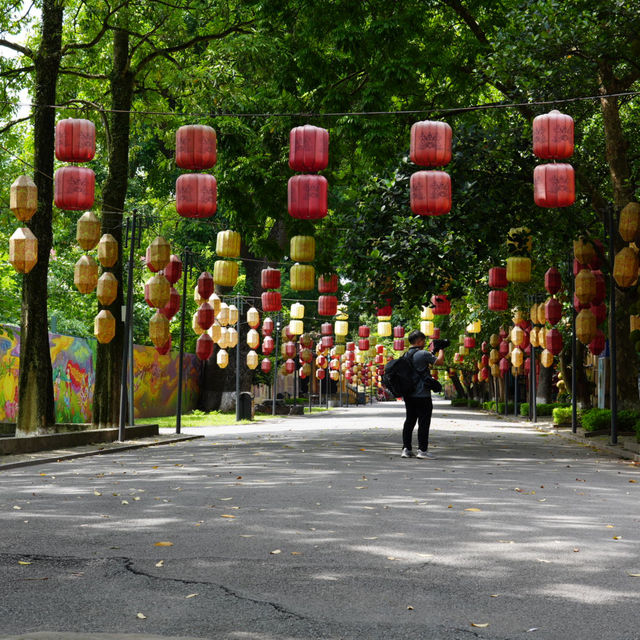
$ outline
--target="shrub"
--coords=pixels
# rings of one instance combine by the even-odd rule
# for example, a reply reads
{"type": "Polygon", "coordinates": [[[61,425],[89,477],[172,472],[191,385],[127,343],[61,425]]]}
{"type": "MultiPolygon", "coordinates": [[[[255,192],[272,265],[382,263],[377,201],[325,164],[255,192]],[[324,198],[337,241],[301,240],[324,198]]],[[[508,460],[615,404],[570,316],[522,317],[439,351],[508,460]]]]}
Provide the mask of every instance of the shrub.
{"type": "Polygon", "coordinates": [[[618,412],[617,421],[619,431],[631,431],[635,430],[635,426],[640,419],[640,412],[636,410],[623,410],[618,412]]]}
{"type": "Polygon", "coordinates": [[[608,428],[611,422],[611,411],[608,409],[603,409],[593,408],[583,412],[581,415],[581,423],[585,431],[591,432],[608,428]]]}
{"type": "MultiPolygon", "coordinates": [[[[566,405],[558,403],[541,403],[536,405],[536,411],[538,417],[543,416],[552,416],[555,408],[566,406],[566,405]]],[[[529,416],[529,403],[522,403],[520,406],[520,416],[529,416]]]]}
{"type": "Polygon", "coordinates": [[[528,416],[529,414],[530,407],[529,403],[525,402],[520,404],[519,408],[519,412],[520,416],[528,416]]]}
{"type": "Polygon", "coordinates": [[[481,402],[478,400],[472,399],[468,399],[467,402],[467,406],[473,408],[478,408],[481,406],[481,402]]]}
{"type": "Polygon", "coordinates": [[[553,423],[557,425],[562,425],[571,424],[572,416],[572,407],[556,407],[552,412],[553,419],[553,423]]]}
{"type": "Polygon", "coordinates": [[[639,443],[640,441],[640,420],[639,420],[634,424],[634,428],[636,433],[636,438],[639,443]]]}
{"type": "Polygon", "coordinates": [[[452,398],[451,401],[451,406],[458,407],[480,407],[481,405],[479,400],[464,398],[452,398]]]}

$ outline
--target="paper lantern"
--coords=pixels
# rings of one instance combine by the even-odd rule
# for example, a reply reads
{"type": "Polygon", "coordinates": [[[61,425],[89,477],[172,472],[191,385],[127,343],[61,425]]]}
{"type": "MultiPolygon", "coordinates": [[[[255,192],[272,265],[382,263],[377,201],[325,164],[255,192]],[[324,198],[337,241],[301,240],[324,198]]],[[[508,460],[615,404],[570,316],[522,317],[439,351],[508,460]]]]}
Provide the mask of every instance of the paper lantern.
{"type": "Polygon", "coordinates": [[[272,366],[271,361],[267,358],[263,358],[260,364],[261,371],[266,374],[270,373],[272,366]]]}
{"type": "Polygon", "coordinates": [[[524,344],[524,340],[525,334],[524,330],[520,326],[515,326],[511,331],[511,336],[510,334],[511,342],[516,346],[520,346],[524,344]]]}
{"type": "Polygon", "coordinates": [[[328,295],[321,295],[318,299],[318,314],[321,316],[334,316],[337,312],[337,308],[338,302],[336,296],[328,295]]]}
{"type": "Polygon", "coordinates": [[[326,373],[324,369],[317,369],[315,373],[316,378],[320,380],[322,380],[326,377],[326,373]]]}
{"type": "Polygon", "coordinates": [[[638,271],[639,265],[637,252],[633,249],[629,247],[625,247],[616,254],[614,261],[613,275],[616,282],[619,286],[625,288],[634,285],[638,278],[638,271]]]}
{"type": "Polygon", "coordinates": [[[229,307],[226,303],[222,302],[218,313],[216,316],[218,322],[222,327],[226,327],[229,323],[229,307]]]}
{"type": "Polygon", "coordinates": [[[310,125],[305,125],[291,129],[290,137],[289,165],[292,170],[308,173],[313,173],[325,169],[328,164],[328,151],[329,135],[326,129],[321,128],[310,125]]]}
{"type": "Polygon", "coordinates": [[[403,326],[397,326],[393,328],[393,336],[395,339],[404,338],[405,334],[405,330],[403,326]]]}
{"type": "Polygon", "coordinates": [[[118,289],[118,282],[115,276],[112,272],[104,272],[99,278],[97,282],[97,299],[102,306],[109,306],[116,300],[118,289]]]}
{"type": "Polygon", "coordinates": [[[358,341],[358,348],[361,352],[365,351],[369,351],[370,343],[368,338],[360,338],[358,341]]]}
{"type": "MultiPolygon", "coordinates": [[[[160,309],[160,313],[162,313],[167,319],[171,320],[176,314],[180,308],[181,296],[175,288],[171,285],[169,300],[165,306],[160,309]]],[[[203,327],[204,329],[209,328],[207,327],[203,327]]]]}
{"type": "Polygon", "coordinates": [[[434,329],[434,323],[431,321],[421,321],[420,324],[420,330],[425,336],[429,336],[434,329]]]}
{"type": "MultiPolygon", "coordinates": [[[[205,301],[208,301],[212,295],[214,291],[214,278],[209,272],[205,271],[206,272],[202,272],[198,278],[196,289],[200,300],[200,304],[205,301]]],[[[195,300],[198,302],[198,299],[195,300]]]]}
{"type": "Polygon", "coordinates": [[[360,325],[358,329],[358,336],[361,338],[368,338],[370,335],[370,328],[366,325],[360,325]]]}
{"type": "Polygon", "coordinates": [[[463,341],[463,346],[469,349],[474,348],[475,348],[476,344],[476,341],[474,337],[470,336],[464,336],[463,341]]]}
{"type": "MultiPolygon", "coordinates": [[[[197,317],[197,311],[193,314],[192,319],[192,329],[195,334],[199,336],[203,334],[205,332],[204,331],[200,325],[199,325],[197,317]]],[[[219,340],[215,340],[216,343],[219,340]]]]}
{"type": "Polygon", "coordinates": [[[304,291],[313,290],[315,285],[315,270],[313,266],[305,264],[295,263],[290,270],[290,285],[292,290],[297,291],[304,291]]]}
{"type": "Polygon", "coordinates": [[[539,159],[565,159],[570,157],[574,150],[574,123],[571,117],[556,110],[536,117],[533,121],[533,152],[539,159]]]}
{"type": "Polygon", "coordinates": [[[436,216],[445,214],[449,212],[451,208],[451,178],[446,172],[440,171],[419,171],[411,175],[410,182],[410,206],[413,213],[420,215],[436,216]]]}
{"type": "MultiPolygon", "coordinates": [[[[301,362],[311,362],[313,358],[313,353],[311,349],[307,348],[304,348],[300,350],[299,354],[299,358],[301,362]]],[[[288,357],[293,357],[293,355],[292,355],[288,357]]],[[[284,356],[287,357],[289,356],[284,356]]]]}
{"type": "Polygon", "coordinates": [[[488,309],[492,311],[504,311],[508,309],[508,295],[507,291],[501,290],[491,290],[488,295],[488,309]]]}
{"type": "Polygon", "coordinates": [[[318,292],[321,294],[326,294],[333,293],[337,292],[338,288],[338,277],[335,273],[326,277],[322,274],[318,279],[318,292]]]}
{"type": "Polygon", "coordinates": [[[531,277],[531,261],[529,257],[516,256],[507,257],[506,264],[507,279],[509,282],[522,283],[526,283],[530,281],[531,277]]]}
{"type": "Polygon", "coordinates": [[[575,179],[573,167],[569,164],[561,163],[555,164],[546,164],[536,166],[534,170],[534,201],[536,205],[548,208],[564,207],[572,205],[575,201],[575,179]]]}
{"type": "Polygon", "coordinates": [[[524,357],[523,351],[519,347],[515,347],[511,354],[511,362],[514,367],[518,368],[523,365],[524,357]]]}
{"type": "Polygon", "coordinates": [[[176,182],[176,211],[180,216],[190,218],[207,218],[213,216],[217,210],[217,182],[214,176],[206,174],[200,174],[195,173],[180,175],[176,182]]]}
{"type": "Polygon", "coordinates": [[[181,168],[195,171],[204,170],[213,167],[217,161],[217,147],[216,132],[212,127],[204,125],[185,125],[178,128],[176,132],[176,165],[181,168]]]}
{"type": "Polygon", "coordinates": [[[340,377],[340,375],[338,371],[336,370],[332,370],[329,374],[330,379],[334,381],[338,381],[340,377]]]}
{"type": "Polygon", "coordinates": [[[156,312],[149,321],[149,336],[155,347],[160,347],[164,345],[170,337],[169,320],[157,310],[156,312]]]}
{"type": "Polygon", "coordinates": [[[405,346],[405,340],[401,338],[394,339],[392,348],[396,351],[400,351],[404,350],[405,346]]]}
{"type": "Polygon", "coordinates": [[[102,310],[95,316],[94,323],[94,334],[99,343],[104,344],[109,343],[115,337],[116,327],[115,317],[107,310],[102,310]]]}
{"type": "Polygon", "coordinates": [[[432,306],[433,304],[433,313],[438,316],[449,315],[451,312],[451,304],[447,297],[444,294],[432,296],[431,301],[432,306]]]}
{"type": "Polygon", "coordinates": [[[246,354],[246,363],[248,368],[252,370],[257,369],[259,362],[259,356],[255,351],[251,350],[246,354]]]}
{"type": "Polygon", "coordinates": [[[95,152],[95,127],[94,123],[86,119],[79,119],[69,118],[61,120],[56,124],[55,139],[55,155],[57,159],[63,162],[87,162],[93,159],[95,152]]]}
{"type": "MultiPolygon", "coordinates": [[[[171,252],[170,245],[162,236],[157,236],[146,249],[146,254],[145,261],[148,268],[153,272],[157,272],[163,269],[168,265],[171,258],[171,252]]],[[[182,265],[179,258],[175,257],[180,264],[180,269],[177,277],[172,284],[178,280],[181,274],[182,269],[182,265]]],[[[175,276],[175,267],[169,271],[173,278],[175,276]]],[[[164,277],[167,277],[166,272],[164,277]]]]}
{"type": "Polygon", "coordinates": [[[216,356],[216,363],[219,368],[223,369],[227,367],[229,362],[229,357],[228,352],[224,349],[219,349],[216,356]]]}
{"type": "Polygon", "coordinates": [[[260,315],[258,311],[255,307],[250,307],[247,311],[246,317],[248,326],[252,329],[255,329],[260,323],[260,315]]]}
{"type": "Polygon", "coordinates": [[[510,366],[510,362],[505,358],[503,358],[498,364],[500,372],[500,375],[504,377],[509,370],[510,366]]]}
{"type": "Polygon", "coordinates": [[[593,270],[592,272],[594,276],[596,284],[595,296],[591,302],[597,305],[601,304],[606,298],[606,282],[604,276],[600,270],[593,270]]]}
{"type": "Polygon", "coordinates": [[[376,309],[376,315],[379,321],[390,321],[393,311],[392,307],[390,303],[389,299],[387,299],[386,304],[376,309]]]}
{"type": "Polygon", "coordinates": [[[173,285],[181,278],[182,274],[182,262],[178,256],[174,255],[170,255],[169,260],[164,267],[164,274],[168,281],[173,285]]]}
{"type": "Polygon", "coordinates": [[[74,274],[74,283],[79,292],[85,294],[93,292],[96,288],[98,280],[98,266],[96,262],[91,256],[84,255],[75,263],[74,274]]]}
{"type": "Polygon", "coordinates": [[[233,326],[229,326],[226,331],[226,348],[235,348],[238,344],[239,336],[237,330],[233,326]]]}
{"type": "Polygon", "coordinates": [[[305,309],[303,304],[297,302],[292,304],[290,310],[290,319],[304,319],[305,309]]]}
{"type": "Polygon", "coordinates": [[[227,257],[236,258],[240,256],[241,244],[241,238],[240,233],[229,230],[225,230],[218,232],[216,242],[216,254],[221,257],[227,257]]]}
{"type": "Polygon", "coordinates": [[[293,374],[296,368],[296,364],[294,360],[292,359],[287,359],[284,363],[283,367],[285,375],[288,375],[293,374]]]}
{"type": "Polygon", "coordinates": [[[12,184],[10,188],[10,209],[19,221],[25,222],[31,219],[37,209],[38,203],[38,192],[37,187],[31,177],[27,175],[20,175],[12,184]]]}
{"type": "Polygon", "coordinates": [[[458,353],[462,356],[468,356],[469,354],[469,350],[468,348],[464,346],[460,346],[458,350],[458,353]]]}
{"type": "Polygon", "coordinates": [[[546,349],[544,349],[541,354],[540,359],[541,364],[546,368],[553,366],[554,362],[554,356],[551,352],[546,349]]]}
{"type": "Polygon", "coordinates": [[[544,285],[549,294],[553,295],[557,293],[562,287],[562,282],[560,273],[556,267],[550,267],[545,274],[544,285]]]}
{"type": "Polygon", "coordinates": [[[56,170],[54,178],[54,200],[55,206],[61,209],[69,210],[73,211],[90,209],[94,205],[95,185],[95,175],[92,169],[76,166],[66,166],[56,170]]]}
{"type": "Polygon", "coordinates": [[[295,236],[290,239],[290,258],[295,262],[312,262],[315,258],[315,240],[313,236],[295,236]]]}
{"type": "Polygon", "coordinates": [[[597,331],[597,327],[595,315],[591,311],[590,309],[584,309],[576,316],[576,336],[584,345],[588,345],[595,336],[597,331]]]}
{"type": "Polygon", "coordinates": [[[377,330],[378,336],[383,337],[387,337],[391,336],[392,332],[392,327],[390,322],[385,321],[383,322],[377,322],[377,330]]]}
{"type": "Polygon", "coordinates": [[[562,334],[556,329],[551,329],[546,332],[546,338],[545,340],[546,348],[550,353],[554,355],[558,355],[561,353],[563,345],[562,334]]]}
{"type": "Polygon", "coordinates": [[[275,345],[274,339],[270,336],[265,336],[263,340],[261,350],[264,355],[269,355],[274,351],[275,345]]]}
{"type": "Polygon", "coordinates": [[[213,307],[207,302],[203,302],[200,306],[196,312],[197,321],[200,327],[205,331],[209,329],[213,325],[215,318],[213,307]]]}
{"type": "Polygon", "coordinates": [[[228,325],[237,325],[239,318],[239,311],[235,305],[231,304],[228,308],[228,325]]]}
{"type": "Polygon", "coordinates": [[[589,349],[592,354],[596,356],[600,355],[604,351],[606,344],[606,339],[604,333],[599,329],[597,329],[595,334],[589,344],[589,349]]]}
{"type": "Polygon", "coordinates": [[[574,257],[581,265],[586,266],[595,258],[596,254],[595,248],[592,242],[583,238],[578,239],[573,242],[574,257]]]}
{"type": "Polygon", "coordinates": [[[320,219],[325,217],[328,209],[327,205],[328,185],[327,179],[319,175],[297,175],[290,178],[288,184],[288,209],[289,215],[295,218],[311,220],[320,219]]]}
{"type": "Polygon", "coordinates": [[[118,243],[112,234],[104,234],[101,238],[98,244],[98,258],[101,265],[105,268],[113,267],[116,263],[118,258],[118,243]]]}
{"type": "Polygon", "coordinates": [[[494,364],[499,362],[501,356],[498,350],[494,348],[490,351],[489,356],[489,360],[490,364],[494,364]]]}
{"type": "Polygon", "coordinates": [[[248,345],[252,350],[257,348],[260,343],[260,337],[258,332],[254,329],[250,329],[247,333],[246,340],[248,345]]]}
{"type": "Polygon", "coordinates": [[[336,336],[346,336],[348,333],[348,322],[343,320],[336,320],[334,327],[334,331],[336,336]]]}
{"type": "Polygon", "coordinates": [[[607,318],[607,306],[603,303],[597,305],[592,303],[589,308],[594,315],[596,319],[596,323],[598,326],[605,322],[607,318]]]}
{"type": "Polygon", "coordinates": [[[291,320],[289,324],[289,328],[291,332],[294,336],[300,336],[304,331],[304,325],[302,320],[291,320]]]}
{"type": "Polygon", "coordinates": [[[413,124],[411,128],[410,141],[410,160],[417,165],[431,167],[444,166],[450,162],[452,153],[451,147],[452,129],[447,123],[434,121],[421,121],[413,124]]]}
{"type": "Polygon", "coordinates": [[[539,342],[539,329],[538,327],[534,327],[530,330],[529,334],[529,338],[531,346],[536,347],[537,347],[541,346],[539,342]]]}
{"type": "Polygon", "coordinates": [[[237,262],[224,260],[217,260],[214,264],[214,271],[213,276],[215,284],[222,287],[234,287],[238,278],[238,272],[239,268],[237,262]]]}
{"type": "Polygon", "coordinates": [[[326,322],[321,324],[321,335],[324,336],[332,335],[333,333],[333,326],[331,322],[326,322]]]}
{"type": "Polygon", "coordinates": [[[274,330],[274,323],[273,319],[269,317],[265,317],[262,324],[262,328],[261,328],[263,336],[271,336],[274,330]]]}
{"type": "Polygon", "coordinates": [[[261,273],[261,287],[264,289],[276,289],[280,288],[281,284],[281,273],[279,269],[269,267],[262,270],[261,273]]]}
{"type": "MultiPolygon", "coordinates": [[[[214,343],[219,343],[222,333],[222,327],[215,321],[207,331],[208,334],[212,339],[214,343]]],[[[200,331],[198,331],[198,335],[200,335],[200,331]]]]}
{"type": "Polygon", "coordinates": [[[421,315],[421,320],[424,321],[433,321],[435,317],[435,316],[434,312],[432,308],[427,306],[423,306],[422,308],[421,315]]]}
{"type": "Polygon", "coordinates": [[[166,278],[163,274],[157,273],[152,276],[145,284],[145,299],[150,307],[161,309],[169,302],[171,286],[166,278]]]}
{"type": "Polygon", "coordinates": [[[499,345],[501,340],[498,334],[492,334],[490,337],[489,343],[492,348],[497,348],[499,345]]]}
{"type": "Polygon", "coordinates": [[[304,379],[304,378],[308,377],[311,373],[311,366],[309,363],[305,363],[300,367],[299,372],[299,376],[304,379]]]}
{"type": "Polygon", "coordinates": [[[596,294],[596,279],[591,270],[589,269],[583,269],[575,276],[575,294],[581,304],[589,304],[594,298],[596,294]]]}
{"type": "Polygon", "coordinates": [[[506,268],[502,267],[494,267],[489,269],[489,287],[493,289],[502,289],[507,287],[508,283],[506,271],[506,268]]]}
{"type": "Polygon", "coordinates": [[[101,225],[100,221],[93,212],[87,211],[79,218],[76,227],[76,239],[79,245],[86,251],[94,249],[99,242],[101,231],[101,225]]]}
{"type": "Polygon", "coordinates": [[[544,349],[546,346],[546,339],[547,329],[544,327],[539,327],[537,333],[537,337],[538,345],[539,347],[544,349]]]}
{"type": "Polygon", "coordinates": [[[546,305],[541,303],[537,305],[537,324],[544,325],[546,321],[546,305]]]}
{"type": "Polygon", "coordinates": [[[263,292],[261,295],[261,304],[263,312],[276,312],[282,310],[281,294],[280,292],[270,291],[268,292],[263,292]]]}
{"type": "Polygon", "coordinates": [[[562,306],[559,301],[555,298],[549,298],[545,304],[545,313],[546,321],[552,325],[556,325],[560,320],[562,316],[562,306]]]}
{"type": "Polygon", "coordinates": [[[157,351],[159,355],[164,355],[168,354],[171,348],[171,336],[164,345],[160,347],[156,347],[156,351],[157,351]]]}
{"type": "MultiPolygon", "coordinates": [[[[38,240],[28,227],[17,228],[10,238],[9,243],[9,261],[17,272],[28,274],[38,261],[38,240]]],[[[97,264],[96,266],[96,279],[97,277],[97,264]]]]}
{"type": "Polygon", "coordinates": [[[634,242],[640,230],[640,204],[635,202],[630,202],[620,211],[619,227],[618,227],[620,235],[625,242],[634,242]]]}

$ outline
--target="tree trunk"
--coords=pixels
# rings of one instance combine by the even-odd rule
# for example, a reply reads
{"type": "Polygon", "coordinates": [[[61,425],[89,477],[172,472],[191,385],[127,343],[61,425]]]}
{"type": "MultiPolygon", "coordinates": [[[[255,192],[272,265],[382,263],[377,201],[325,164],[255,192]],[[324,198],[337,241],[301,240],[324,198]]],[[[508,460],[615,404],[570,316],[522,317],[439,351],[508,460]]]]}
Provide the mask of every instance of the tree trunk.
{"type": "Polygon", "coordinates": [[[55,410],[48,330],[47,279],[49,259],[53,239],[52,228],[52,214],[55,131],[55,110],[49,106],[56,104],[56,88],[61,57],[63,11],[62,3],[55,0],[45,0],[42,4],[42,34],[40,46],[34,61],[35,70],[34,123],[34,180],[38,190],[38,209],[27,225],[38,239],[38,262],[29,273],[24,276],[22,294],[19,390],[19,405],[16,435],[23,436],[46,432],[55,422],[55,410]]]}
{"type": "Polygon", "coordinates": [[[554,367],[546,367],[540,366],[540,372],[538,376],[536,391],[536,402],[539,403],[548,404],[552,402],[552,384],[554,367]]]}
{"type": "Polygon", "coordinates": [[[110,270],[120,283],[116,300],[107,307],[101,307],[109,310],[116,319],[116,335],[108,344],[98,344],[93,411],[93,424],[101,427],[116,426],[119,422],[120,388],[123,363],[122,358],[124,330],[121,313],[123,302],[123,249],[122,238],[123,216],[128,184],[128,170],[130,127],[130,111],[133,98],[134,78],[130,68],[129,51],[129,32],[125,29],[116,29],[114,33],[113,54],[113,67],[110,78],[111,108],[109,119],[108,175],[103,187],[102,220],[102,232],[112,234],[120,246],[117,263],[110,270]]]}

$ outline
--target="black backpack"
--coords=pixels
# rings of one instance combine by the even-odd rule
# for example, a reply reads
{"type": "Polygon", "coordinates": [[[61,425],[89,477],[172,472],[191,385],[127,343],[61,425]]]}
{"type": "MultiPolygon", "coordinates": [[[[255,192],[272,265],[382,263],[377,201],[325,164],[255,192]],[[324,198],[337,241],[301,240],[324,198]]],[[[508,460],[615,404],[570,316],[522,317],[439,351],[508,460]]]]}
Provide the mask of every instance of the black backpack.
{"type": "Polygon", "coordinates": [[[392,360],[386,364],[382,380],[383,384],[395,398],[404,397],[411,394],[416,389],[416,373],[412,363],[406,352],[404,355],[399,358],[392,360]]]}

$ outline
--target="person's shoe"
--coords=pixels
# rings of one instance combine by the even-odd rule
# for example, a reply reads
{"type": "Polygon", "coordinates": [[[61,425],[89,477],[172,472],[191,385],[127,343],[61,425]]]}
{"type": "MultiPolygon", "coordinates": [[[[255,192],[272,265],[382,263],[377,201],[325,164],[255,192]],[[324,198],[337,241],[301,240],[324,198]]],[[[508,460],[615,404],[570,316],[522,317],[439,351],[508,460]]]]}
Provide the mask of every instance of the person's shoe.
{"type": "Polygon", "coordinates": [[[431,452],[419,450],[416,456],[417,458],[422,459],[431,459],[435,458],[435,457],[431,452]]]}
{"type": "Polygon", "coordinates": [[[415,455],[411,449],[404,448],[402,451],[401,457],[404,458],[408,458],[415,457],[415,455]]]}

